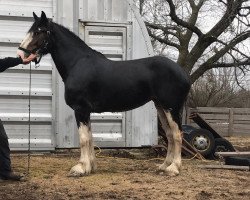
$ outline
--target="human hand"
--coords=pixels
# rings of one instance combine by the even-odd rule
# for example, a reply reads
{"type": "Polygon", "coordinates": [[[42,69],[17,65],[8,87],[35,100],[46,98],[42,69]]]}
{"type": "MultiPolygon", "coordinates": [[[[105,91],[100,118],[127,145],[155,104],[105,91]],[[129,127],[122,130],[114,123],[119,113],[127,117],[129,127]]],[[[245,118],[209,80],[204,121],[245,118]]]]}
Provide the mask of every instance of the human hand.
{"type": "Polygon", "coordinates": [[[22,50],[18,50],[17,53],[17,54],[22,60],[23,64],[27,64],[34,60],[37,56],[36,54],[30,54],[27,58],[25,54],[22,50]]]}
{"type": "Polygon", "coordinates": [[[22,57],[21,58],[23,62],[23,64],[27,64],[34,60],[37,56],[36,54],[30,54],[29,57],[26,58],[22,57]]]}

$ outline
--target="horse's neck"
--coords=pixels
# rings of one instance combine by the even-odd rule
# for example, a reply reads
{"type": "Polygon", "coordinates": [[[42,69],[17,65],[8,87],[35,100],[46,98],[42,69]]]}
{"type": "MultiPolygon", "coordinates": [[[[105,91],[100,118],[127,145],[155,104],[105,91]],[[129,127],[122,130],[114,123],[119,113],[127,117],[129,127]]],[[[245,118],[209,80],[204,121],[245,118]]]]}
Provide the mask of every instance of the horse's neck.
{"type": "Polygon", "coordinates": [[[56,26],[53,31],[54,31],[53,42],[53,47],[51,51],[52,58],[61,76],[64,81],[66,80],[68,75],[73,68],[76,63],[80,59],[85,55],[91,54],[91,48],[86,45],[83,41],[81,41],[71,34],[67,33],[68,30],[64,31],[60,30],[61,29],[56,26]]]}

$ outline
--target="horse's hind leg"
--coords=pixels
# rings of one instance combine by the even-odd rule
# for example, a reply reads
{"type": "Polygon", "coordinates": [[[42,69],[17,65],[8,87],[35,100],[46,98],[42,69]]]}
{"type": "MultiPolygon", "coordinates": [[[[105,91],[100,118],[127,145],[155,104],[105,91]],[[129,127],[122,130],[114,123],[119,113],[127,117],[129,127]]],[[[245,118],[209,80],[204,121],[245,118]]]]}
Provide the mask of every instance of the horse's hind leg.
{"type": "Polygon", "coordinates": [[[161,170],[164,170],[172,163],[174,155],[173,148],[173,135],[168,123],[168,121],[164,111],[163,108],[157,105],[155,105],[157,109],[158,116],[162,125],[162,127],[166,135],[168,142],[168,146],[166,159],[165,159],[163,164],[159,166],[160,171],[161,170]]]}
{"type": "Polygon", "coordinates": [[[181,165],[181,154],[182,138],[180,128],[180,117],[178,112],[171,112],[168,110],[164,109],[160,106],[156,104],[157,112],[158,110],[158,115],[168,140],[168,150],[166,158],[163,164],[159,166],[159,169],[166,172],[171,176],[178,175],[181,165]]]}
{"type": "Polygon", "coordinates": [[[84,114],[75,113],[77,123],[78,127],[80,142],[80,147],[81,153],[80,157],[79,162],[78,164],[71,168],[69,175],[72,176],[82,176],[90,173],[96,169],[96,163],[94,149],[92,137],[90,122],[90,115],[88,114],[84,115],[84,114]]]}
{"type": "Polygon", "coordinates": [[[167,167],[166,167],[164,171],[165,171],[170,175],[172,176],[180,174],[179,173],[179,171],[181,167],[181,154],[182,140],[182,136],[180,128],[181,125],[179,112],[173,111],[169,112],[171,111],[164,110],[164,112],[171,130],[173,138],[173,145],[172,149],[173,157],[172,163],[167,167]]]}

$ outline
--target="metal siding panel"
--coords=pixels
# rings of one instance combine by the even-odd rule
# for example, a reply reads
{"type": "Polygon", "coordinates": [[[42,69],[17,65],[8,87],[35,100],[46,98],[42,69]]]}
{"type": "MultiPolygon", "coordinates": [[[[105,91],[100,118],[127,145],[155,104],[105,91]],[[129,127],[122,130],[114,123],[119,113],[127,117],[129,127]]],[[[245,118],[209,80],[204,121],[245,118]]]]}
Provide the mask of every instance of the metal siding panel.
{"type": "Polygon", "coordinates": [[[147,31],[145,24],[140,15],[138,9],[135,5],[130,5],[131,11],[133,14],[133,34],[132,32],[133,40],[133,57],[131,58],[135,59],[148,56],[154,56],[154,53],[150,38],[147,31]]]}
{"type": "MultiPolygon", "coordinates": [[[[0,117],[3,121],[9,140],[11,149],[18,150],[26,150],[28,145],[28,129],[29,109],[28,105],[29,85],[29,65],[21,65],[7,70],[3,73],[0,73],[0,117]]],[[[49,150],[54,149],[54,133],[52,125],[53,116],[52,101],[53,90],[52,89],[52,69],[50,56],[45,56],[40,63],[40,68],[31,67],[32,71],[31,102],[31,146],[33,150],[49,150]]],[[[2,0],[0,3],[0,9],[1,13],[0,20],[0,57],[15,57],[18,45],[24,37],[32,23],[33,19],[31,18],[26,18],[32,16],[31,10],[38,11],[44,10],[49,18],[52,16],[52,0],[40,1],[8,1],[2,0]]]]}
{"type": "Polygon", "coordinates": [[[96,21],[97,19],[97,14],[98,8],[97,10],[98,0],[89,0],[88,3],[88,20],[91,20],[96,21]]]}
{"type": "Polygon", "coordinates": [[[59,148],[74,148],[79,146],[79,137],[77,127],[73,110],[67,105],[66,105],[64,97],[64,84],[59,76],[59,74],[57,74],[57,81],[58,79],[57,87],[57,91],[58,91],[56,99],[57,104],[56,105],[56,112],[57,122],[56,129],[56,140],[57,142],[56,147],[59,148]]]}
{"type": "MultiPolygon", "coordinates": [[[[27,110],[28,106],[28,97],[20,97],[22,98],[15,96],[1,96],[0,101],[0,117],[2,120],[2,113],[6,114],[8,113],[12,114],[11,113],[19,114],[17,113],[25,113],[29,110],[27,110]]],[[[39,99],[32,99],[31,104],[31,113],[37,113],[43,115],[41,114],[46,114],[51,116],[51,100],[50,98],[46,99],[42,99],[38,98],[39,99]]]]}
{"type": "MultiPolygon", "coordinates": [[[[9,143],[11,147],[12,150],[27,150],[28,148],[28,123],[24,122],[23,123],[9,122],[4,122],[4,126],[9,138],[9,143]]],[[[50,149],[48,150],[54,149],[54,144],[52,140],[51,139],[51,134],[52,130],[51,128],[51,124],[32,124],[31,127],[31,149],[33,150],[50,149]]]]}
{"type": "MultiPolygon", "coordinates": [[[[1,90],[9,90],[24,91],[24,92],[29,90],[29,71],[19,70],[9,70],[4,73],[0,73],[0,93],[1,95],[1,90]]],[[[52,93],[51,88],[51,73],[39,73],[39,71],[33,71],[31,80],[32,84],[31,89],[32,93],[41,92],[45,91],[49,93],[52,93]]]]}
{"type": "Polygon", "coordinates": [[[124,23],[131,20],[131,16],[130,11],[127,7],[128,7],[128,5],[127,1],[123,0],[80,0],[79,13],[80,11],[79,17],[84,21],[88,21],[96,22],[94,21],[111,22],[115,22],[115,23],[119,22],[124,23]]]}
{"type": "Polygon", "coordinates": [[[48,17],[52,18],[53,14],[53,0],[10,0],[1,0],[0,3],[0,11],[1,15],[12,16],[19,16],[32,17],[32,11],[37,12],[35,13],[40,14],[41,11],[44,11],[48,17]]]}
{"type": "Polygon", "coordinates": [[[143,106],[132,111],[132,135],[131,133],[132,139],[132,145],[133,147],[149,145],[156,145],[158,142],[157,121],[157,115],[153,102],[150,102],[143,106]]]}
{"type": "Polygon", "coordinates": [[[110,0],[112,3],[112,21],[117,22],[123,22],[127,21],[128,16],[127,15],[127,2],[123,0],[110,0]]]}
{"type": "MultiPolygon", "coordinates": [[[[12,122],[5,122],[5,129],[11,134],[8,136],[12,136],[11,140],[12,139],[23,139],[26,134],[28,134],[28,124],[26,123],[21,123],[17,125],[12,122]]],[[[50,137],[51,133],[51,128],[50,124],[46,124],[40,123],[42,124],[37,123],[39,124],[31,124],[31,138],[36,139],[46,139],[50,137]]]]}
{"type": "Polygon", "coordinates": [[[97,6],[97,20],[102,20],[106,17],[104,17],[104,13],[106,13],[106,11],[104,5],[104,1],[106,0],[99,0],[97,6]]]}
{"type": "Polygon", "coordinates": [[[82,19],[88,19],[88,9],[89,11],[88,6],[88,0],[80,0],[79,3],[79,18],[82,19]]]}
{"type": "Polygon", "coordinates": [[[125,141],[125,138],[122,132],[122,120],[103,120],[99,121],[95,120],[91,120],[92,131],[94,140],[97,141],[125,141]]]}
{"type": "Polygon", "coordinates": [[[32,24],[32,22],[31,21],[17,20],[21,18],[19,18],[14,21],[11,19],[4,19],[0,17],[0,42],[6,42],[17,43],[21,43],[21,42],[29,28],[32,24]]]}
{"type": "Polygon", "coordinates": [[[92,48],[102,53],[107,57],[111,59],[118,60],[125,60],[126,58],[126,28],[124,27],[112,27],[92,26],[85,26],[85,42],[92,48]]]}
{"type": "Polygon", "coordinates": [[[112,0],[106,0],[105,3],[105,21],[113,22],[112,21],[113,12],[112,3],[113,3],[112,0]]]}

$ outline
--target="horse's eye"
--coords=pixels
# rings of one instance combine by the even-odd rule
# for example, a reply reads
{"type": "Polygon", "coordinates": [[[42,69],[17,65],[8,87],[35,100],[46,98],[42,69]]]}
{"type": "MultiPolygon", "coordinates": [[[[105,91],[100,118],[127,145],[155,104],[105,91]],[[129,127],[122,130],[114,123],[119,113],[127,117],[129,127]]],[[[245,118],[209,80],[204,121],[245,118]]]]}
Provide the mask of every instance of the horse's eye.
{"type": "Polygon", "coordinates": [[[36,37],[39,33],[39,31],[35,31],[34,34],[36,37]]]}

